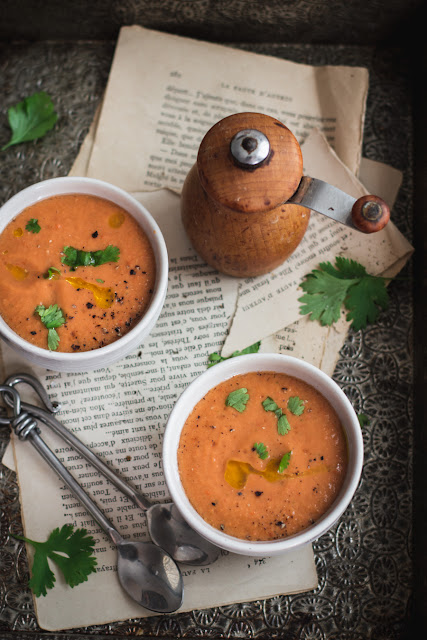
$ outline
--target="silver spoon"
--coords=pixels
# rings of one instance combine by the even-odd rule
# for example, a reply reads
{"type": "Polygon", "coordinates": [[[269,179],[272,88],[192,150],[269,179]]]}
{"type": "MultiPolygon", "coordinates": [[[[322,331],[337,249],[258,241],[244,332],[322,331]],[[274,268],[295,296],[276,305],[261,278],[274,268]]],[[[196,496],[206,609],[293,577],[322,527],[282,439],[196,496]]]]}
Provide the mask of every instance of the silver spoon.
{"type": "MultiPolygon", "coordinates": [[[[89,449],[52,414],[57,412],[60,408],[59,403],[52,403],[40,381],[29,373],[11,375],[4,383],[12,388],[19,383],[28,383],[37,393],[49,412],[34,405],[21,402],[21,406],[24,410],[40,419],[72,446],[89,462],[137,506],[146,512],[147,522],[149,533],[153,542],[171,555],[174,560],[182,563],[201,566],[215,562],[219,556],[220,552],[219,548],[206,540],[191,528],[181,515],[175,504],[171,503],[154,503],[123,480],[100,458],[89,449]]],[[[6,396],[5,401],[10,404],[6,396]]]]}
{"type": "MultiPolygon", "coordinates": [[[[14,416],[9,421],[18,437],[22,440],[28,439],[38,452],[55,471],[103,529],[113,544],[117,547],[118,555],[117,573],[122,587],[132,599],[147,609],[160,613],[170,613],[175,611],[181,606],[183,598],[183,582],[180,570],[169,554],[159,547],[151,543],[125,540],[72,476],[46,444],[39,435],[40,431],[33,416],[21,410],[24,406],[16,389],[6,385],[0,385],[0,389],[9,405],[13,405],[14,416]]],[[[5,425],[6,419],[1,417],[1,423],[5,425]]]]}

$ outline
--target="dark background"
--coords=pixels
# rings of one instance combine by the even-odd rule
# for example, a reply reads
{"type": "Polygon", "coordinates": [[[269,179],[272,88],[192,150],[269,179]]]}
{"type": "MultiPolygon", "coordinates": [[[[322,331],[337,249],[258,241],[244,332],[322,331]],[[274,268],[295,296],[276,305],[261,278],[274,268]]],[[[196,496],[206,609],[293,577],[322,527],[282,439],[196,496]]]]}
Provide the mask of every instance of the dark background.
{"type": "MultiPolygon", "coordinates": [[[[427,125],[425,3],[421,0],[245,0],[70,0],[0,0],[0,140],[8,140],[7,108],[41,87],[51,93],[58,108],[61,126],[43,141],[20,147],[0,156],[0,204],[18,190],[40,179],[66,174],[86,133],[105,86],[117,36],[121,26],[135,24],[175,34],[226,44],[311,64],[355,64],[369,67],[371,81],[363,153],[368,157],[388,163],[403,171],[405,176],[394,219],[398,227],[413,243],[416,249],[413,259],[403,274],[412,283],[409,351],[414,360],[414,383],[407,393],[414,392],[413,447],[413,467],[409,482],[413,496],[411,554],[413,558],[412,592],[404,619],[399,622],[370,627],[369,636],[376,639],[417,637],[427,629],[427,565],[425,549],[427,517],[425,468],[427,459],[426,424],[424,412],[425,377],[426,277],[424,257],[426,245],[425,213],[427,198],[427,125]]],[[[0,592],[0,638],[32,637],[45,637],[32,622],[17,627],[7,590],[8,572],[4,574],[5,593],[0,592]]],[[[3,531],[12,530],[19,518],[19,505],[14,492],[14,478],[4,471],[0,495],[3,531]]],[[[281,630],[270,630],[258,625],[255,614],[253,627],[240,627],[241,635],[249,635],[257,628],[258,637],[298,638],[292,620],[281,630]]],[[[187,626],[184,635],[222,635],[200,623],[187,626]]],[[[25,582],[26,560],[21,552],[14,576],[17,588],[25,582]]],[[[392,293],[398,301],[410,286],[407,281],[401,285],[393,283],[392,293]]],[[[339,640],[360,640],[369,635],[343,630],[339,640]]],[[[128,625],[122,629],[125,634],[152,632],[151,628],[128,625]]],[[[174,635],[173,624],[156,627],[156,635],[174,635]]],[[[119,633],[120,629],[91,629],[89,635],[119,633]]],[[[320,638],[317,627],[312,626],[312,638],[320,638]]],[[[235,632],[224,631],[225,635],[240,635],[236,625],[235,632]]],[[[7,540],[4,547],[6,559],[10,551],[7,540]]],[[[32,604],[26,610],[30,620],[32,604]]]]}

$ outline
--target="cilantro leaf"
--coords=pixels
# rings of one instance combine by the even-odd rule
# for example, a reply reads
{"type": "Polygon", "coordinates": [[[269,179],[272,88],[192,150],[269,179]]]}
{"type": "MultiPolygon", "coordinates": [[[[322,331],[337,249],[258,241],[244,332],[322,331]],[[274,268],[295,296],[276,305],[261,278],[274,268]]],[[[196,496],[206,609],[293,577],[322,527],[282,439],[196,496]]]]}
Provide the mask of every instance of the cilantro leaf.
{"type": "Polygon", "coordinates": [[[346,319],[352,322],[351,327],[355,330],[363,329],[370,323],[375,322],[381,310],[388,307],[389,298],[384,278],[368,274],[364,266],[353,260],[338,256],[335,260],[335,267],[329,262],[321,263],[318,268],[306,275],[301,287],[305,293],[299,300],[302,304],[300,308],[300,315],[310,314],[310,320],[319,320],[320,324],[330,326],[339,319],[341,307],[344,305],[348,312],[346,319]]]}
{"type": "Polygon", "coordinates": [[[287,417],[284,413],[278,419],[278,425],[277,423],[278,431],[279,435],[285,435],[289,432],[291,427],[287,417]]]}
{"type": "Polygon", "coordinates": [[[89,574],[96,571],[97,559],[92,555],[95,544],[94,537],[87,535],[87,529],[76,529],[71,525],[63,525],[61,529],[57,528],[51,532],[46,542],[37,542],[22,536],[13,536],[16,538],[25,541],[34,547],[35,551],[32,569],[32,576],[28,584],[37,597],[47,595],[47,590],[53,588],[55,581],[55,576],[48,563],[48,558],[55,562],[63,574],[66,582],[69,586],[73,587],[87,580],[89,574]]]}
{"type": "Polygon", "coordinates": [[[26,230],[33,233],[39,233],[41,229],[40,225],[38,223],[38,219],[32,218],[27,223],[25,227],[26,230]]]}
{"type": "Polygon", "coordinates": [[[295,415],[298,416],[302,415],[305,409],[304,402],[297,396],[291,396],[288,401],[287,406],[290,412],[295,415]]]}
{"type": "Polygon", "coordinates": [[[362,429],[365,426],[369,426],[370,424],[370,420],[366,414],[360,413],[362,414],[357,414],[357,416],[359,423],[362,429]]]}
{"type": "Polygon", "coordinates": [[[213,353],[208,356],[208,368],[213,366],[218,363],[229,359],[238,356],[253,353],[257,353],[259,350],[261,344],[260,340],[252,345],[241,350],[237,350],[233,352],[230,356],[226,357],[222,356],[216,352],[213,353]]]}
{"type": "Polygon", "coordinates": [[[277,404],[275,402],[271,397],[267,397],[262,403],[263,408],[264,406],[265,411],[277,411],[279,408],[277,404]]]}
{"type": "Polygon", "coordinates": [[[278,420],[277,426],[279,435],[286,435],[291,428],[291,426],[286,415],[283,411],[271,397],[267,397],[262,403],[263,408],[268,412],[270,411],[273,412],[278,420]]]}
{"type": "Polygon", "coordinates": [[[10,127],[12,131],[12,136],[9,142],[0,149],[5,150],[9,147],[16,144],[37,139],[43,136],[54,127],[58,117],[54,110],[54,106],[49,95],[42,91],[34,94],[8,109],[8,118],[10,127]]]}
{"type": "Polygon", "coordinates": [[[52,351],[57,349],[58,345],[59,345],[60,339],[58,334],[55,328],[52,328],[48,329],[48,349],[52,351]]]}
{"type": "Polygon", "coordinates": [[[56,303],[55,305],[51,305],[46,309],[44,305],[38,305],[35,309],[34,313],[38,313],[42,322],[48,330],[48,346],[49,350],[56,350],[58,346],[60,339],[56,331],[56,329],[66,322],[62,311],[56,303]]]}
{"type": "Polygon", "coordinates": [[[241,413],[245,410],[247,403],[249,399],[249,395],[246,388],[240,388],[231,392],[228,396],[225,402],[226,406],[232,407],[241,413]]]}
{"type": "Polygon", "coordinates": [[[268,451],[266,447],[263,443],[254,443],[253,448],[257,453],[259,458],[264,460],[269,456],[268,451]]]}
{"type": "Polygon", "coordinates": [[[98,266],[110,262],[118,262],[120,255],[120,251],[118,247],[109,244],[105,249],[92,252],[77,249],[71,246],[65,246],[63,249],[64,255],[61,259],[62,264],[69,266],[74,270],[79,266],[98,266]]]}
{"type": "Polygon", "coordinates": [[[389,298],[387,290],[382,279],[377,278],[373,276],[366,276],[357,284],[352,286],[349,290],[345,303],[346,308],[349,312],[347,315],[347,320],[352,320],[352,328],[356,331],[360,329],[365,328],[368,323],[372,324],[376,321],[380,313],[380,308],[387,309],[389,302],[389,298]]]}
{"type": "Polygon", "coordinates": [[[285,469],[289,466],[290,460],[292,453],[292,451],[290,451],[283,455],[283,456],[280,461],[278,469],[278,473],[283,473],[285,469]]]}

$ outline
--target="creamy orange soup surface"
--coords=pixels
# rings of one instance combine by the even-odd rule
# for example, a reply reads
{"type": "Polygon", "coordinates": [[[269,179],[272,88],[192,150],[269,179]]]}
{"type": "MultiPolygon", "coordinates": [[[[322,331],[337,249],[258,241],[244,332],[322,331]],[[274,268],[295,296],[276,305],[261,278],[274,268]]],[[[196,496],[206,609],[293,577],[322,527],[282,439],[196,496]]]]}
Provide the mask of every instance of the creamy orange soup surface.
{"type": "Polygon", "coordinates": [[[193,506],[206,522],[232,536],[251,541],[268,541],[292,535],[314,524],[331,506],[343,483],[347,467],[347,447],[345,435],[337,414],[328,401],[310,385],[302,380],[280,373],[263,371],[237,375],[211,389],[199,402],[189,416],[181,434],[178,452],[179,471],[185,492],[193,506]]]}
{"type": "Polygon", "coordinates": [[[155,281],[155,257],[147,236],[129,213],[110,201],[90,195],[70,194],[45,199],[22,211],[0,234],[0,314],[6,323],[25,340],[39,347],[48,348],[48,329],[35,309],[41,305],[46,309],[57,304],[65,320],[56,330],[59,340],[55,350],[65,352],[89,351],[113,342],[133,328],[145,312],[151,299],[155,281]],[[112,247],[115,260],[92,266],[71,266],[63,263],[67,257],[64,247],[71,247],[83,252],[104,252],[107,247],[112,247]]]}

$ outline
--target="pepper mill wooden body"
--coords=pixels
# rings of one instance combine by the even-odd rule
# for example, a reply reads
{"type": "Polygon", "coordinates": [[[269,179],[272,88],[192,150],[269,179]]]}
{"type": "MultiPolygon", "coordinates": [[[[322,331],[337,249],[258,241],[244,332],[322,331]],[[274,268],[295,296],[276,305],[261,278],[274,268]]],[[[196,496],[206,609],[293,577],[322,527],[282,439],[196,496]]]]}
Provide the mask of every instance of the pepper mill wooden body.
{"type": "Polygon", "coordinates": [[[298,142],[289,129],[276,119],[257,113],[240,113],[225,118],[212,127],[201,142],[196,163],[190,171],[184,184],[181,201],[182,222],[194,248],[205,261],[222,273],[240,277],[256,276],[269,272],[288,258],[302,240],[309,221],[310,211],[305,207],[285,202],[296,192],[301,179],[303,168],[302,155],[298,142]],[[232,142],[240,131],[243,135],[246,130],[254,131],[262,137],[255,139],[248,137],[232,142]],[[259,159],[254,167],[250,164],[255,147],[257,152],[253,157],[259,159]],[[263,152],[263,137],[267,137],[268,151],[263,152]]]}

